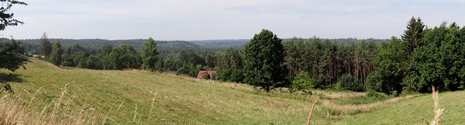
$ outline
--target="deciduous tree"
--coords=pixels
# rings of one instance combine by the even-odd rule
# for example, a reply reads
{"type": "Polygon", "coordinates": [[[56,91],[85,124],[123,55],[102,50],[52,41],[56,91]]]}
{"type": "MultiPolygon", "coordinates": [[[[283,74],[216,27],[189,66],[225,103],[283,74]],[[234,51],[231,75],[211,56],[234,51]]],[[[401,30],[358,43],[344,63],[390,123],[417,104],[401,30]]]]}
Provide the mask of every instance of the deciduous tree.
{"type": "Polygon", "coordinates": [[[245,82],[254,86],[263,88],[267,92],[277,87],[288,86],[289,82],[287,78],[288,76],[288,71],[284,64],[284,58],[285,54],[281,39],[271,32],[271,31],[263,29],[259,34],[255,34],[249,43],[245,46],[244,51],[244,64],[245,82]]]}

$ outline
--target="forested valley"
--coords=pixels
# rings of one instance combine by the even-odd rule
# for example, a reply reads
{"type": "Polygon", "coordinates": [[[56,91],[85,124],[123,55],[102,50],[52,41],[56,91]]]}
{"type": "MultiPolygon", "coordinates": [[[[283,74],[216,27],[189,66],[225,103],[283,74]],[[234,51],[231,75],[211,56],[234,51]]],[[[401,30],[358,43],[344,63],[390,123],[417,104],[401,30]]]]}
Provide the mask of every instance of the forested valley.
{"type": "Polygon", "coordinates": [[[281,39],[276,37],[271,31],[265,30],[250,40],[202,41],[193,42],[183,41],[157,41],[151,38],[147,40],[91,40],[48,39],[45,32],[41,39],[29,40],[20,40],[25,53],[48,61],[58,66],[86,68],[100,70],[111,70],[140,69],[161,72],[168,72],[195,77],[200,70],[213,70],[218,72],[216,80],[250,84],[262,88],[267,91],[282,87],[287,88],[292,92],[299,91],[310,91],[314,89],[326,89],[363,92],[381,92],[394,95],[431,92],[431,85],[437,87],[442,91],[451,91],[465,89],[465,28],[459,26],[455,23],[448,24],[444,22],[438,26],[430,28],[425,26],[420,18],[413,18],[408,22],[402,38],[393,37],[389,39],[358,39],[354,38],[336,39],[323,39],[318,37],[281,39]],[[264,54],[264,69],[271,69],[262,76],[257,76],[250,72],[255,68],[249,66],[257,64],[250,57],[256,57],[264,54]],[[269,46],[283,46],[262,51],[254,55],[249,53],[257,52],[257,48],[266,48],[267,42],[255,45],[253,41],[261,41],[268,38],[272,42],[277,43],[269,46]],[[266,60],[279,60],[280,52],[275,56],[273,51],[282,52],[282,63],[270,63],[269,68],[266,60]],[[254,84],[255,81],[265,80],[270,82],[254,84]]]}

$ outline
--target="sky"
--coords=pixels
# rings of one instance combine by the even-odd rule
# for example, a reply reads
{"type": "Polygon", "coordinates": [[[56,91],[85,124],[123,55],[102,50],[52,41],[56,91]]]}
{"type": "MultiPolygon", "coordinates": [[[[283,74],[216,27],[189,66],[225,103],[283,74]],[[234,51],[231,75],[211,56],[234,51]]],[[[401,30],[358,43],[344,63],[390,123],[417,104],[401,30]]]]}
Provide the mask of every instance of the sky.
{"type": "Polygon", "coordinates": [[[157,40],[198,40],[221,39],[250,39],[264,29],[270,30],[281,38],[290,38],[294,37],[309,38],[314,36],[322,38],[355,38],[364,39],[369,38],[388,39],[393,36],[400,37],[405,29],[407,22],[413,17],[420,17],[426,26],[431,27],[439,26],[443,21],[451,23],[455,22],[460,26],[465,26],[465,0],[21,0],[29,4],[28,6],[15,6],[9,11],[15,13],[14,18],[23,21],[24,25],[13,27],[8,27],[4,31],[0,31],[0,37],[8,37],[12,36],[16,39],[33,39],[40,38],[44,32],[50,38],[93,39],[145,39],[151,37],[157,40]]]}

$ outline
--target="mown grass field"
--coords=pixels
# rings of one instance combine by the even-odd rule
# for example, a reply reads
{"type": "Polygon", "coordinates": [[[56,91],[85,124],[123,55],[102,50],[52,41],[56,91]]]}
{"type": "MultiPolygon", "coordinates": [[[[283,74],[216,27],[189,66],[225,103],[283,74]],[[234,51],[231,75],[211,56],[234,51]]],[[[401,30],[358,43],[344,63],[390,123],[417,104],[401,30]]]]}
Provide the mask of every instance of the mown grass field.
{"type": "MultiPolygon", "coordinates": [[[[2,100],[12,100],[17,105],[26,105],[24,109],[33,113],[29,117],[53,117],[46,114],[57,114],[58,119],[67,117],[72,120],[82,117],[96,124],[229,124],[305,124],[313,102],[318,101],[312,117],[312,124],[424,124],[433,120],[433,103],[430,94],[419,95],[407,97],[395,98],[385,101],[354,105],[351,100],[359,100],[365,93],[315,91],[312,97],[301,94],[290,95],[284,90],[279,90],[268,93],[259,91],[248,85],[201,80],[169,74],[162,74],[136,70],[112,71],[93,70],[74,68],[60,68],[46,62],[34,59],[26,65],[26,70],[19,69],[14,73],[19,78],[10,83],[15,92],[14,94],[0,93],[2,100]],[[66,91],[62,89],[68,84],[66,91]]],[[[440,94],[440,105],[446,110],[441,118],[443,124],[456,124],[465,123],[465,102],[461,100],[465,95],[464,91],[450,92],[440,94]]],[[[10,71],[2,69],[0,73],[6,73],[10,71]]],[[[0,105],[3,110],[7,107],[0,105]]]]}

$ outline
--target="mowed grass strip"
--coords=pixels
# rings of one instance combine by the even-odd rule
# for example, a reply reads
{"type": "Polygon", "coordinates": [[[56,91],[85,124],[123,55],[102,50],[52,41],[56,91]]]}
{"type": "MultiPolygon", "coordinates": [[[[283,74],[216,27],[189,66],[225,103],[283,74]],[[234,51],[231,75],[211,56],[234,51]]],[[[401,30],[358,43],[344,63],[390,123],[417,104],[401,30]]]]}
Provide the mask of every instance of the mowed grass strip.
{"type": "MultiPolygon", "coordinates": [[[[137,70],[113,71],[92,70],[75,68],[61,68],[40,60],[33,60],[26,65],[27,69],[25,70],[20,69],[15,72],[23,81],[19,83],[10,83],[16,93],[14,95],[27,102],[33,97],[34,98],[28,106],[40,112],[48,105],[50,105],[60,98],[63,86],[69,84],[64,98],[69,101],[68,109],[75,114],[84,111],[95,111],[98,118],[98,122],[103,122],[113,124],[129,124],[133,123],[140,124],[271,124],[304,124],[311,107],[312,101],[299,100],[286,98],[274,97],[258,94],[254,94],[256,90],[249,86],[241,84],[216,82],[205,80],[199,80],[176,75],[155,73],[137,70]],[[33,96],[39,88],[43,88],[34,96],[33,96]]],[[[321,117],[314,117],[311,123],[327,124],[328,121],[321,117]]],[[[318,114],[318,106],[314,111],[318,114]]],[[[3,69],[2,72],[9,72],[3,69]]]]}

